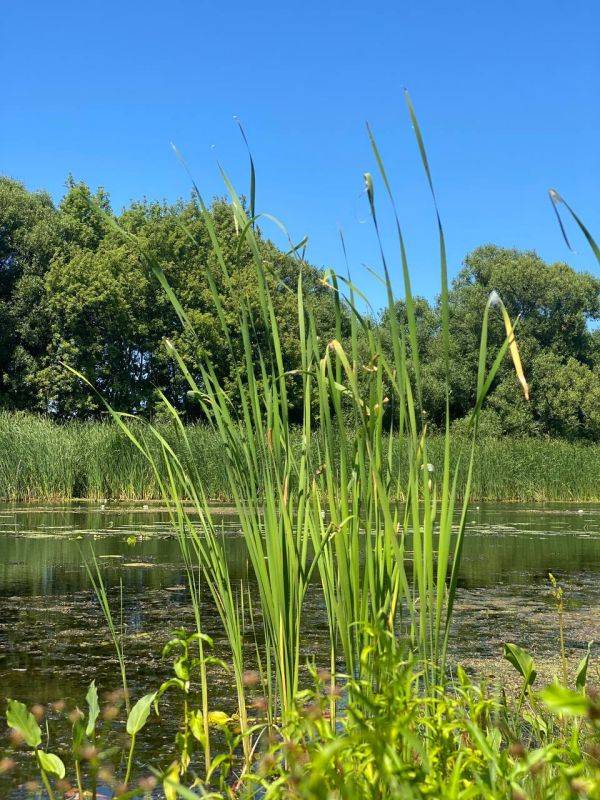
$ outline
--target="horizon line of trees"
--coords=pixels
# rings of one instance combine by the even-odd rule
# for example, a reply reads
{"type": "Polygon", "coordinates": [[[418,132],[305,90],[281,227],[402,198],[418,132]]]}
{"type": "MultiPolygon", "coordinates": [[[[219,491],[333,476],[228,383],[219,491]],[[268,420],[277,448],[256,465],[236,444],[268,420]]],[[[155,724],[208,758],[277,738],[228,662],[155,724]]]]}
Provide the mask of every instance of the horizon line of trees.
{"type": "MultiPolygon", "coordinates": [[[[147,416],[154,415],[157,388],[162,390],[189,421],[199,419],[199,409],[189,399],[179,373],[162,342],[172,339],[192,372],[197,371],[198,357],[209,358],[226,384],[233,388],[240,358],[228,351],[215,316],[205,268],[208,264],[217,278],[220,273],[204,220],[194,201],[173,203],[133,202],[116,217],[121,227],[137,236],[161,266],[195,327],[199,338],[194,342],[183,332],[169,301],[134,249],[95,208],[96,203],[112,215],[108,196],[100,188],[94,195],[87,185],[69,179],[64,197],[57,206],[47,193],[30,191],[12,178],[0,177],[0,410],[19,410],[50,415],[57,420],[100,418],[103,404],[64,369],[65,362],[84,374],[116,409],[147,416]]],[[[489,292],[498,290],[513,318],[519,316],[518,341],[531,390],[531,402],[524,401],[509,363],[501,368],[483,414],[482,429],[490,435],[549,436],[589,440],[600,439],[600,279],[560,262],[547,264],[534,253],[485,245],[468,254],[450,289],[451,372],[450,379],[451,414],[459,429],[473,405],[482,314],[489,292]]],[[[253,329],[257,351],[266,338],[259,311],[256,279],[251,254],[240,242],[229,203],[217,197],[209,210],[233,281],[218,285],[224,310],[233,320],[241,292],[256,310],[253,329]]],[[[424,409],[433,427],[443,425],[445,402],[445,371],[442,357],[439,304],[416,298],[424,409]]],[[[276,313],[282,325],[282,346],[286,369],[299,367],[294,294],[281,289],[283,283],[295,289],[299,263],[261,235],[262,254],[269,267],[276,313]]],[[[335,335],[333,299],[318,268],[304,265],[303,283],[324,342],[335,335]]],[[[492,320],[489,338],[491,359],[505,338],[501,318],[492,320]]],[[[298,419],[302,408],[291,391],[291,417],[298,419]]],[[[393,311],[405,325],[405,306],[400,300],[393,311]]],[[[389,310],[368,324],[382,325],[389,310]]]]}

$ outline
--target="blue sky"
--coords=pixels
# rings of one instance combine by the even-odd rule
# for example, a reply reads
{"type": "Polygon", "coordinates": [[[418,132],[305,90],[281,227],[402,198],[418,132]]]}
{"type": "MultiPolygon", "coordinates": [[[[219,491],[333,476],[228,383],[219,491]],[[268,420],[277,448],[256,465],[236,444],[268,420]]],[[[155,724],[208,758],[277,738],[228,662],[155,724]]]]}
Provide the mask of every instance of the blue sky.
{"type": "MultiPolygon", "coordinates": [[[[202,2],[198,0],[74,2],[30,2],[2,4],[0,65],[3,82],[0,134],[0,171],[60,198],[67,174],[109,191],[115,209],[139,197],[173,200],[189,194],[189,181],[169,148],[172,140],[182,149],[205,196],[224,193],[215,160],[222,161],[240,192],[247,188],[247,160],[233,117],[237,114],[246,129],[258,171],[257,207],[284,219],[295,239],[310,235],[309,258],[316,264],[343,269],[338,230],[344,230],[353,277],[379,308],[384,296],[364,265],[380,266],[362,187],[362,172],[376,170],[365,132],[366,119],[373,125],[393,184],[406,236],[415,290],[432,299],[439,289],[436,229],[430,200],[402,96],[402,87],[409,87],[424,133],[447,238],[451,274],[455,275],[466,252],[485,242],[536,250],[547,260],[566,260],[579,268],[595,269],[585,244],[574,232],[577,254],[567,252],[551,212],[546,189],[557,187],[595,231],[600,231],[597,188],[600,176],[600,5],[594,0],[529,0],[501,2],[413,0],[409,2],[202,2]]],[[[399,291],[402,287],[391,222],[378,182],[384,238],[399,291]]]]}

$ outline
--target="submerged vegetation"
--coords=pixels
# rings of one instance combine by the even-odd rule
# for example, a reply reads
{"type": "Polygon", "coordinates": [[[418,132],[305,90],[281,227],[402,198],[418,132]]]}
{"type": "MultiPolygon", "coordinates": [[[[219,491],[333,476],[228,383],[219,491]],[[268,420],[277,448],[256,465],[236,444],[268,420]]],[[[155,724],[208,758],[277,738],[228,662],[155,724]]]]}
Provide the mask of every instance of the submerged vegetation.
{"type": "MultiPolygon", "coordinates": [[[[71,713],[73,782],[80,796],[104,781],[122,798],[150,797],[156,785],[163,797],[344,798],[526,798],[600,796],[599,708],[587,651],[569,687],[560,586],[553,584],[559,617],[563,680],[537,692],[535,663],[528,653],[508,642],[505,656],[521,677],[521,690],[513,700],[497,688],[477,684],[449,661],[448,652],[469,503],[479,462],[486,479],[499,469],[479,439],[484,401],[502,373],[530,402],[527,374],[518,345],[519,325],[494,286],[482,306],[469,410],[458,436],[452,426],[453,380],[457,358],[453,336],[444,236],[421,132],[408,96],[409,114],[433,200],[439,235],[441,284],[436,385],[441,393],[441,418],[430,423],[420,337],[419,305],[413,297],[403,235],[383,162],[372,133],[367,131],[380,178],[365,173],[365,185],[388,302],[380,325],[363,315],[352,281],[327,270],[319,281],[333,314],[324,323],[318,294],[308,289],[314,274],[303,258],[303,244],[290,246],[294,280],[265,252],[256,224],[253,163],[249,203],[244,203],[224,175],[237,244],[233,255],[249,258],[256,293],[241,293],[233,310],[222,299],[236,294],[235,275],[213,216],[195,187],[196,210],[213,253],[203,266],[219,342],[237,368],[224,375],[199,334],[197,320],[170,285],[168,272],[146,238],[103,211],[101,219],[161,286],[184,333],[166,342],[167,351],[207,427],[187,427],[171,395],[159,392],[161,425],[133,417],[114,406],[115,396],[66,361],[69,376],[101,402],[144,466],[130,481],[148,482],[166,507],[182,553],[196,630],[178,631],[163,653],[173,661],[173,677],[140,698],[130,698],[117,613],[93,559],[88,564],[121,669],[122,693],[104,709],[102,732],[98,729],[99,701],[93,684],[88,693],[86,714],[71,713]],[[236,510],[253,584],[231,574],[221,524],[211,505],[213,478],[197,454],[202,436],[212,443],[217,482],[236,510]],[[134,752],[153,713],[180,714],[179,730],[168,763],[152,763],[139,784],[134,752]],[[395,213],[404,295],[401,316],[392,290],[388,262],[380,239],[375,186],[381,186],[395,213]],[[302,633],[309,584],[319,591],[327,619],[327,664],[303,663],[302,633]],[[208,595],[218,612],[223,640],[217,653],[203,628],[201,597],[208,595]],[[226,673],[231,686],[232,713],[211,706],[211,684],[215,671],[226,673]],[[296,361],[287,361],[285,340],[295,330],[296,361]],[[293,321],[278,316],[282,296],[293,321]],[[116,723],[122,738],[114,745],[111,724],[116,723]]],[[[45,744],[36,717],[15,700],[9,702],[8,723],[33,755],[50,799],[63,791],[66,771],[62,758],[45,744]]],[[[99,475],[112,468],[96,459],[99,475]]]]}
{"type": "MultiPolygon", "coordinates": [[[[0,412],[0,500],[11,502],[60,502],[79,498],[97,501],[116,500],[135,501],[161,500],[161,490],[148,460],[109,422],[69,422],[59,425],[46,418],[25,413],[0,412]]],[[[592,502],[600,500],[600,445],[596,443],[574,442],[557,439],[498,437],[485,424],[476,444],[470,497],[475,500],[537,502],[562,501],[592,502]]],[[[190,460],[201,474],[207,497],[218,502],[232,501],[219,434],[205,424],[186,425],[186,435],[191,447],[188,453],[172,424],[156,423],[161,434],[180,458],[190,460]]],[[[429,437],[430,462],[435,466],[442,465],[444,441],[440,433],[429,437]]],[[[405,470],[408,458],[406,444],[394,439],[391,454],[397,471],[405,470]]],[[[463,497],[467,472],[463,463],[458,473],[457,496],[463,497]]],[[[290,432],[291,445],[298,450],[302,440],[302,430],[295,426],[290,432]]],[[[148,446],[158,457],[160,448],[155,440],[148,440],[148,446]]],[[[464,438],[463,426],[456,426],[456,441],[464,438]]],[[[313,435],[311,446],[318,450],[318,432],[313,435]]],[[[389,434],[383,432],[386,444],[389,434]]]]}

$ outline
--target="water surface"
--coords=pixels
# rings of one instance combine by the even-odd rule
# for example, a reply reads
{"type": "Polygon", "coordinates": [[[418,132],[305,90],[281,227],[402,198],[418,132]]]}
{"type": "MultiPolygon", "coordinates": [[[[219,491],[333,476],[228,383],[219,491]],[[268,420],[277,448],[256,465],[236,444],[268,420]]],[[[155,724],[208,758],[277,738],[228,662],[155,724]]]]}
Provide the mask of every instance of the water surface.
{"type": "MultiPolygon", "coordinates": [[[[165,511],[155,507],[76,504],[67,506],[41,507],[0,506],[0,708],[8,696],[43,705],[61,698],[82,705],[88,683],[95,678],[102,692],[117,687],[119,681],[112,647],[82,560],[92,544],[116,609],[122,589],[128,672],[134,696],[154,690],[170,670],[159,654],[175,627],[194,627],[177,540],[173,537],[165,511]]],[[[531,650],[550,676],[556,664],[557,638],[556,616],[548,587],[548,571],[556,575],[566,591],[567,646],[575,662],[591,639],[600,640],[600,506],[547,505],[543,507],[482,504],[471,508],[461,571],[452,656],[480,675],[498,675],[502,672],[501,652],[504,641],[513,641],[531,650]]],[[[326,665],[325,617],[317,591],[310,593],[302,642],[305,655],[326,665]]],[[[234,515],[221,508],[230,565],[236,578],[248,576],[247,558],[234,515]]],[[[214,609],[207,596],[203,605],[203,624],[220,655],[227,657],[224,638],[214,609]]],[[[231,706],[231,691],[226,682],[215,682],[213,697],[214,708],[231,706]]],[[[153,727],[152,746],[173,740],[167,720],[153,727]]]]}

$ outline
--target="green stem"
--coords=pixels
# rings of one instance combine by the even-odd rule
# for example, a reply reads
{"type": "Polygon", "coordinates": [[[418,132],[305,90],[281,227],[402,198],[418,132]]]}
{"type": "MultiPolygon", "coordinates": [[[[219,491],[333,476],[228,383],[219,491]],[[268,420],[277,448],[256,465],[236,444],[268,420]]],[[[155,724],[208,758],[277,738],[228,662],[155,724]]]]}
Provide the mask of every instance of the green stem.
{"type": "Polygon", "coordinates": [[[55,796],[50,783],[47,775],[45,771],[42,766],[37,749],[36,751],[36,757],[40,771],[43,783],[49,798],[49,800],[55,800],[55,796]]]}
{"type": "Polygon", "coordinates": [[[566,654],[564,634],[564,625],[563,608],[562,597],[558,607],[559,624],[560,646],[563,681],[564,686],[567,687],[568,678],[568,674],[566,654]]]}
{"type": "Polygon", "coordinates": [[[133,760],[133,756],[135,745],[135,733],[131,737],[131,742],[128,757],[127,768],[124,782],[126,786],[129,784],[133,760]]]}
{"type": "Polygon", "coordinates": [[[75,766],[76,778],[79,796],[81,798],[85,797],[84,796],[83,788],[81,778],[81,773],[80,762],[77,758],[75,761],[75,766]]]}

